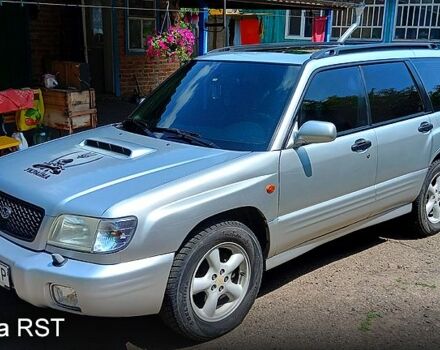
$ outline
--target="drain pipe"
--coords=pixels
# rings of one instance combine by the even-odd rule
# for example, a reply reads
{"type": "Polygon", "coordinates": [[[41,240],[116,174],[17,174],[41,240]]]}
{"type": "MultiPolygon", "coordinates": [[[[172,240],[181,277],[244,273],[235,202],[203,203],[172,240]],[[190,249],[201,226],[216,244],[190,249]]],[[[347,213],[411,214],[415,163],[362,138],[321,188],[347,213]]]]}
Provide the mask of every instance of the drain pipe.
{"type": "Polygon", "coordinates": [[[365,8],[365,4],[362,4],[355,7],[356,19],[354,23],[349,27],[337,41],[339,42],[337,43],[345,43],[345,42],[351,35],[361,23],[361,18],[365,8]]]}

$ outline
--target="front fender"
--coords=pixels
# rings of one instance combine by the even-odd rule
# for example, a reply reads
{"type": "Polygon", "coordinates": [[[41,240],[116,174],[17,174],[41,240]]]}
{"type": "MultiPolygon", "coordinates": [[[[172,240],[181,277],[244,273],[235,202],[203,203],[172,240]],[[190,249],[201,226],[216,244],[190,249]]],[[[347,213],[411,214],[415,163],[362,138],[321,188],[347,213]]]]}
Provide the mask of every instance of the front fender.
{"type": "Polygon", "coordinates": [[[213,216],[223,212],[242,207],[254,207],[264,214],[267,221],[271,221],[277,216],[278,206],[278,191],[268,195],[265,188],[269,184],[274,184],[278,187],[278,168],[279,152],[267,152],[249,155],[244,159],[235,160],[226,165],[222,165],[193,177],[184,179],[158,189],[154,192],[120,204],[108,212],[107,216],[118,217],[127,215],[127,207],[136,208],[139,225],[136,233],[128,248],[121,253],[122,260],[133,260],[177,251],[189,233],[201,222],[213,216]]]}

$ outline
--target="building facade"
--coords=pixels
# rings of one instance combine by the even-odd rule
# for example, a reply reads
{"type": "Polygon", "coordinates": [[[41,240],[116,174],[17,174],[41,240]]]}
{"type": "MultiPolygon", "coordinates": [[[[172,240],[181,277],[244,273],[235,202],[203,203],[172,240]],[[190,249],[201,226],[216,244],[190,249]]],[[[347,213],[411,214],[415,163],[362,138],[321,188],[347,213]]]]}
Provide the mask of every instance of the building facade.
{"type": "MultiPolygon", "coordinates": [[[[351,39],[357,40],[359,39],[371,41],[384,41],[386,42],[404,40],[427,40],[436,41],[440,40],[440,21],[439,17],[440,9],[440,0],[365,0],[366,7],[362,16],[361,24],[352,35],[351,39]]],[[[293,10],[285,12],[284,29],[285,27],[284,40],[299,39],[305,40],[310,39],[312,18],[318,15],[323,15],[322,12],[303,10],[293,10]]],[[[333,11],[332,16],[332,39],[338,39],[347,28],[353,23],[355,18],[354,9],[333,11]]],[[[278,21],[283,21],[282,17],[278,21]]]]}
{"type": "Polygon", "coordinates": [[[4,54],[0,55],[0,90],[11,88],[19,88],[38,85],[43,74],[50,72],[51,62],[56,60],[82,62],[88,62],[91,76],[91,86],[100,94],[128,97],[138,93],[143,95],[148,93],[178,68],[179,64],[160,59],[150,60],[145,56],[145,40],[159,25],[163,11],[155,11],[166,6],[158,0],[72,0],[67,2],[73,4],[85,4],[86,8],[59,6],[65,2],[48,0],[49,5],[26,4],[4,3],[0,7],[0,40],[4,54]]]}

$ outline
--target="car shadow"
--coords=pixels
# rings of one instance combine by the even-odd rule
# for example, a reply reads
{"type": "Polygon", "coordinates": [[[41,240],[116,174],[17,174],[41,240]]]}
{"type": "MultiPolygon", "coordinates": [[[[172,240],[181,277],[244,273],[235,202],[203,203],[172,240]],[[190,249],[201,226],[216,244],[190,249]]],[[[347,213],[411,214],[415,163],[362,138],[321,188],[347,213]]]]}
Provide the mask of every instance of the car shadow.
{"type": "MultiPolygon", "coordinates": [[[[28,304],[22,301],[12,292],[0,290],[0,321],[11,325],[11,335],[7,338],[0,339],[1,344],[6,348],[12,350],[29,348],[30,341],[32,341],[32,349],[54,349],[58,348],[69,349],[125,349],[129,350],[150,349],[177,349],[197,344],[173,333],[163,324],[158,316],[151,316],[127,318],[102,318],[73,315],[48,309],[41,309],[28,304]],[[28,318],[34,320],[41,318],[65,318],[65,322],[61,326],[59,339],[53,335],[47,338],[17,337],[17,322],[18,318],[28,318]]],[[[393,221],[356,232],[326,244],[272,270],[265,273],[261,289],[258,298],[263,296],[302,276],[331,263],[345,258],[385,242],[389,239],[413,239],[407,229],[407,225],[403,225],[401,220],[393,221]]]]}
{"type": "Polygon", "coordinates": [[[263,277],[262,285],[260,289],[259,298],[300,277],[310,273],[331,263],[345,258],[380,244],[384,243],[384,239],[379,238],[378,232],[382,232],[382,229],[378,230],[379,226],[374,227],[355,232],[325,244],[312,250],[307,253],[266,272],[263,277]]]}
{"type": "Polygon", "coordinates": [[[322,267],[378,245],[384,243],[389,240],[416,240],[424,238],[417,235],[409,224],[409,218],[405,216],[361,230],[352,233],[318,247],[305,254],[266,272],[263,278],[262,285],[260,289],[259,297],[263,296],[302,276],[322,267]]]}

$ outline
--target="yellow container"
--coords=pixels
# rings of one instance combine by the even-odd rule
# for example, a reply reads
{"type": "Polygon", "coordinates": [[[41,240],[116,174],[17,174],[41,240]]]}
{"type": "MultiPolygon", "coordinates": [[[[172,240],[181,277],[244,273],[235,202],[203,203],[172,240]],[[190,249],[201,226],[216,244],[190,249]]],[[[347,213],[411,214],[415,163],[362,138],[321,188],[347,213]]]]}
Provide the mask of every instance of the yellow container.
{"type": "Polygon", "coordinates": [[[0,150],[10,149],[11,148],[18,147],[20,144],[20,142],[14,138],[13,138],[6,136],[0,136],[0,150]]]}
{"type": "Polygon", "coordinates": [[[20,131],[26,131],[35,128],[43,122],[44,112],[45,111],[43,97],[42,93],[40,89],[34,89],[34,107],[29,109],[22,110],[17,112],[16,119],[17,129],[20,131]]]}

